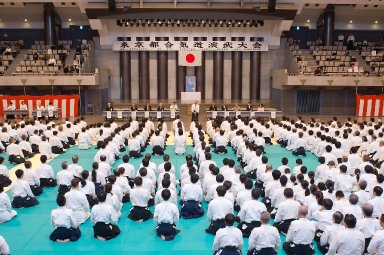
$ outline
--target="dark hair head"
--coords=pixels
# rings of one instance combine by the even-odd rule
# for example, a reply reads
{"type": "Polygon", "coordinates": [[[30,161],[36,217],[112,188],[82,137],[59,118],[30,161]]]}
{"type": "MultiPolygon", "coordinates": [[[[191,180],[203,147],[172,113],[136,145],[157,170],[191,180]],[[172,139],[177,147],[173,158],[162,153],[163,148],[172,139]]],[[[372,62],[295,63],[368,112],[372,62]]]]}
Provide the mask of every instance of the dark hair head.
{"type": "Polygon", "coordinates": [[[261,190],[257,188],[253,188],[251,192],[252,197],[254,200],[258,200],[261,194],[261,190]]]}
{"type": "Polygon", "coordinates": [[[19,169],[15,171],[15,174],[18,179],[22,178],[22,177],[24,173],[25,172],[21,169],[19,169]]]}
{"type": "Polygon", "coordinates": [[[97,197],[99,201],[100,202],[104,202],[106,201],[107,193],[104,191],[100,191],[97,193],[97,197]]]}
{"type": "Polygon", "coordinates": [[[226,226],[233,226],[235,221],[235,218],[233,214],[231,213],[227,214],[226,213],[225,220],[226,226]]]}
{"type": "Polygon", "coordinates": [[[171,197],[171,193],[169,189],[163,189],[161,193],[161,197],[162,197],[164,201],[168,201],[170,198],[171,197]]]}
{"type": "Polygon", "coordinates": [[[346,214],[344,218],[344,222],[347,228],[355,228],[357,221],[356,217],[352,214],[346,214]]]}
{"type": "Polygon", "coordinates": [[[291,188],[288,188],[284,189],[284,196],[287,198],[293,198],[294,193],[292,189],[291,188]]]}
{"type": "Polygon", "coordinates": [[[66,199],[64,195],[59,193],[57,196],[56,201],[57,205],[61,207],[65,206],[66,204],[66,199]]]}

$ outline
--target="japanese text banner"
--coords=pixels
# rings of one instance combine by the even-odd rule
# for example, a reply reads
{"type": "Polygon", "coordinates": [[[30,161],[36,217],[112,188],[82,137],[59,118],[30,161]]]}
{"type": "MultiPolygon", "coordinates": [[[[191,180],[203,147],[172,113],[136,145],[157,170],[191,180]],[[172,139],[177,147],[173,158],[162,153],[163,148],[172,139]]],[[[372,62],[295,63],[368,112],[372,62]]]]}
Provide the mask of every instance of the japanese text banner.
{"type": "Polygon", "coordinates": [[[192,51],[268,51],[268,44],[265,42],[243,41],[114,41],[113,44],[113,51],[181,51],[185,50],[192,51]]]}

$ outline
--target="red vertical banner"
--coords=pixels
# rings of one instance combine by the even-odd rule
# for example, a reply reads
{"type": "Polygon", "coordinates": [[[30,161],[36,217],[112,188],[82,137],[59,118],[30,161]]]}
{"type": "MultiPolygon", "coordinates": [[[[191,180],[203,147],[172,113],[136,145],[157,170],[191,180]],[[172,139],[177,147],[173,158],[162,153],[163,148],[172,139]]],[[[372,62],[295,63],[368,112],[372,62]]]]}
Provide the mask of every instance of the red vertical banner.
{"type": "Polygon", "coordinates": [[[357,95],[356,98],[356,116],[363,117],[382,117],[384,113],[384,96],[380,95],[357,95]]]}
{"type": "MultiPolygon", "coordinates": [[[[4,116],[4,109],[7,109],[11,101],[16,103],[15,105],[16,109],[20,109],[20,102],[22,99],[29,108],[28,101],[31,100],[34,110],[36,109],[37,105],[37,100],[40,100],[42,105],[44,106],[45,99],[54,104],[54,100],[57,100],[57,104],[61,111],[64,109],[65,113],[61,112],[61,116],[74,117],[78,116],[78,111],[79,95],[76,94],[72,95],[58,95],[50,96],[52,95],[46,96],[0,96],[0,116],[4,116]],[[70,104],[70,100],[74,100],[74,104],[70,104]],[[64,102],[66,107],[63,109],[63,104],[64,102]]],[[[27,109],[30,110],[32,109],[27,109]]]]}

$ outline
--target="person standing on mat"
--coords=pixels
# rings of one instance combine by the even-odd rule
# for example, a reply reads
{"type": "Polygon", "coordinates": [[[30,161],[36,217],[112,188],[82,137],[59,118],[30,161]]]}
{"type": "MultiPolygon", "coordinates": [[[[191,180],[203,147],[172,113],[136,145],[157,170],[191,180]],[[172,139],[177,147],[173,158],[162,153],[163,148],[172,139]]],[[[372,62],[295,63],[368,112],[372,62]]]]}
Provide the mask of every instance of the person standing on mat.
{"type": "Polygon", "coordinates": [[[105,191],[100,191],[97,195],[98,201],[99,199],[99,204],[97,204],[93,207],[91,216],[91,220],[94,225],[93,227],[94,231],[94,237],[102,241],[109,240],[115,238],[120,234],[120,230],[117,224],[119,217],[114,209],[111,205],[106,203],[106,199],[107,195],[105,191]]]}
{"type": "Polygon", "coordinates": [[[157,227],[156,228],[157,235],[161,237],[165,241],[173,240],[174,237],[181,231],[176,229],[176,225],[178,224],[179,220],[179,212],[177,207],[178,206],[168,200],[171,198],[171,191],[168,189],[163,189],[161,192],[161,196],[163,200],[162,202],[156,205],[153,220],[157,227]]]}
{"type": "Polygon", "coordinates": [[[66,197],[62,194],[58,194],[56,201],[58,206],[57,209],[52,210],[51,215],[51,220],[54,230],[50,235],[50,240],[57,242],[61,242],[65,243],[71,241],[73,242],[78,240],[81,236],[81,232],[76,221],[74,214],[72,210],[65,207],[66,203],[66,197]]]}
{"type": "Polygon", "coordinates": [[[192,105],[191,109],[192,113],[192,121],[194,121],[198,122],[199,115],[199,111],[200,107],[197,100],[192,105]]]}

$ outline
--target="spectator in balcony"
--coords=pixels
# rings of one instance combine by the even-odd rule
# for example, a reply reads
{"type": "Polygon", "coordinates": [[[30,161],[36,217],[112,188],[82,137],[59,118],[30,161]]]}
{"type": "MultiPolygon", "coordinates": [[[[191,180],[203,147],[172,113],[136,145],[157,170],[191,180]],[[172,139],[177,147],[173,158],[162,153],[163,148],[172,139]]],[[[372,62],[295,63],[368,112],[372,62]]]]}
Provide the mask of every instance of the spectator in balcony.
{"type": "Polygon", "coordinates": [[[3,53],[5,55],[10,55],[12,52],[12,50],[10,46],[8,44],[7,46],[3,53]]]}
{"type": "Polygon", "coordinates": [[[49,60],[48,61],[48,66],[55,66],[56,64],[56,60],[53,55],[51,55],[49,60]]]}
{"type": "Polygon", "coordinates": [[[39,58],[39,57],[36,51],[33,53],[33,60],[36,62],[39,58]]]}
{"type": "Polygon", "coordinates": [[[363,46],[367,46],[368,43],[366,39],[364,39],[362,44],[363,46]]]}
{"type": "Polygon", "coordinates": [[[348,45],[347,43],[347,48],[348,50],[352,50],[354,49],[354,45],[355,39],[354,35],[352,33],[348,36],[347,41],[348,45]]]}
{"type": "Polygon", "coordinates": [[[318,76],[322,75],[322,71],[320,67],[317,67],[314,73],[314,74],[318,76]]]}
{"type": "Polygon", "coordinates": [[[370,72],[364,67],[363,72],[363,74],[362,72],[363,76],[366,76],[364,77],[368,76],[370,72]]]}
{"type": "Polygon", "coordinates": [[[345,39],[343,34],[341,33],[338,37],[338,41],[341,42],[343,42],[344,45],[344,39],[345,39]]]}
{"type": "Polygon", "coordinates": [[[316,40],[316,45],[319,46],[323,45],[323,43],[321,39],[320,38],[316,40]]]}

